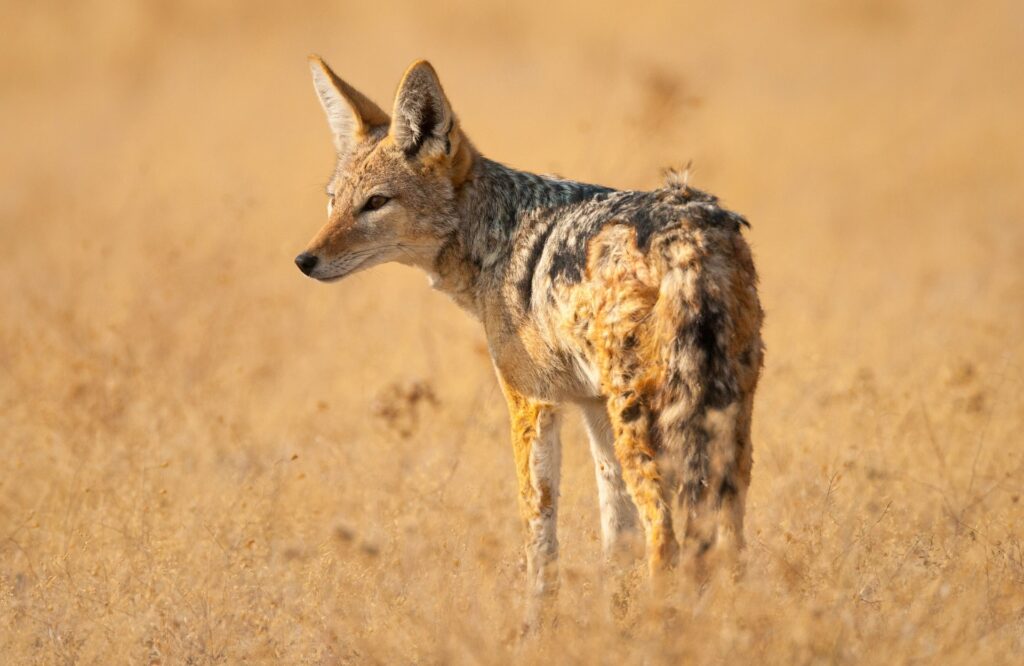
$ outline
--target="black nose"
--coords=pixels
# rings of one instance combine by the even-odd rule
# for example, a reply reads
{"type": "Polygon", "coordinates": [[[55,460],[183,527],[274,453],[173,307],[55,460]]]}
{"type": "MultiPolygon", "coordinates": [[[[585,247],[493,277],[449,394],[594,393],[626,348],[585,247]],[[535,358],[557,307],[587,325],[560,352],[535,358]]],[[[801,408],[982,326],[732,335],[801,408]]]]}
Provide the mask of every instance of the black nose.
{"type": "Polygon", "coordinates": [[[314,255],[306,253],[301,253],[295,258],[295,262],[298,267],[304,274],[309,275],[318,263],[318,258],[314,255]]]}

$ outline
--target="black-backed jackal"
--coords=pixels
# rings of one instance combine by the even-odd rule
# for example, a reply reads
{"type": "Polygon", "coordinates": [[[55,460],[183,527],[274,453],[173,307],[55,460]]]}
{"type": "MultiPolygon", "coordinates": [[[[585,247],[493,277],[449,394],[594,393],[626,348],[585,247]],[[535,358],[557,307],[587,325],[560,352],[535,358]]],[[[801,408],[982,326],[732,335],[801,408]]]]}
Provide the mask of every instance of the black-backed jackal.
{"type": "Polygon", "coordinates": [[[295,261],[304,274],[321,281],[333,281],[390,260],[423,268],[437,287],[483,323],[493,361],[509,406],[521,512],[526,525],[529,599],[533,618],[557,588],[557,508],[559,488],[561,404],[574,403],[582,409],[595,461],[605,553],[614,556],[640,521],[652,574],[664,571],[680,560],[696,568],[714,553],[735,554],[741,547],[744,504],[751,473],[751,410],[762,361],[761,313],[751,253],[740,232],[746,220],[718,205],[717,199],[673,177],[664,188],[648,192],[622,191],[514,170],[481,156],[463,132],[433,69],[425,60],[411,65],[400,83],[390,116],[314,57],[310,61],[315,87],[331,128],[338,158],[328,189],[328,222],[295,261]]]}

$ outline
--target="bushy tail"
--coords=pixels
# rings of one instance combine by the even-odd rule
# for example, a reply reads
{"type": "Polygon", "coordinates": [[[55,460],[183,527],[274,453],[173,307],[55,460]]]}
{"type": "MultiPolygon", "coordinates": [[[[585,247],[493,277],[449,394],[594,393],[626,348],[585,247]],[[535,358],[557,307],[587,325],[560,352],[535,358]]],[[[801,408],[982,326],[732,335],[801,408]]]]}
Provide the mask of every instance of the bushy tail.
{"type": "MultiPolygon", "coordinates": [[[[741,416],[742,402],[735,363],[730,357],[728,343],[732,327],[726,294],[712,281],[711,276],[729,274],[706,264],[716,260],[713,256],[703,255],[692,245],[680,245],[679,253],[686,256],[673,257],[661,282],[657,316],[665,375],[658,402],[658,424],[663,475],[677,499],[677,524],[685,523],[684,544],[701,554],[714,544],[723,518],[735,523],[735,517],[721,516],[723,505],[741,502],[745,484],[738,479],[738,420],[741,416]]],[[[739,517],[741,531],[742,509],[739,505],[739,517]]],[[[737,507],[729,506],[729,513],[735,513],[737,507]]]]}

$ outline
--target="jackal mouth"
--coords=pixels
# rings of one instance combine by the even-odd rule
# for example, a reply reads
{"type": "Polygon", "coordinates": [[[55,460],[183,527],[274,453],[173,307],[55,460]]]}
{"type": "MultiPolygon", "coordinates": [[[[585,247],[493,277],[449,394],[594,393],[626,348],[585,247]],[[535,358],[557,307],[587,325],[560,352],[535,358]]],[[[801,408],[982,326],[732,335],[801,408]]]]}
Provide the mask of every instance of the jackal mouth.
{"type": "Polygon", "coordinates": [[[327,284],[337,282],[358,272],[364,262],[360,262],[355,265],[332,275],[320,277],[321,276],[313,276],[315,280],[327,284]]]}
{"type": "Polygon", "coordinates": [[[322,276],[314,274],[309,276],[318,281],[324,283],[331,283],[339,281],[353,274],[366,267],[370,262],[379,252],[374,251],[364,251],[364,252],[353,254],[332,262],[326,268],[334,270],[331,274],[322,276]]]}
{"type": "Polygon", "coordinates": [[[348,276],[349,274],[348,272],[340,274],[326,277],[313,277],[316,281],[327,284],[337,282],[348,276]]]}

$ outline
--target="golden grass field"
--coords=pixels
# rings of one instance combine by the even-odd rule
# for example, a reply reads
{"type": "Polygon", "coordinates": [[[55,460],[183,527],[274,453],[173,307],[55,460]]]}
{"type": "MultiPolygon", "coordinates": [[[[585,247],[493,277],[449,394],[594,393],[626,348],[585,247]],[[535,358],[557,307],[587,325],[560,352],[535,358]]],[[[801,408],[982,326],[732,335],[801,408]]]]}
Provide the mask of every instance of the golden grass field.
{"type": "Polygon", "coordinates": [[[457,663],[1004,664],[1024,661],[1024,8],[1019,2],[874,1],[587,3],[248,3],[16,0],[0,5],[0,280],[0,662],[7,664],[457,663]],[[434,62],[466,130],[484,153],[518,167],[628,188],[655,186],[662,168],[694,161],[693,182],[749,217],[765,306],[767,361],[755,409],[755,467],[748,508],[747,576],[734,586],[715,586],[668,621],[649,612],[639,582],[624,618],[611,619],[603,593],[595,481],[582,427],[569,419],[561,509],[562,589],[558,627],[536,640],[519,642],[523,553],[506,413],[478,326],[409,268],[383,267],[327,288],[302,277],[291,261],[324,221],[323,187],[334,156],[304,58],[320,52],[341,75],[386,106],[407,63],[424,56],[434,62]]]}

